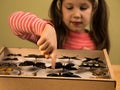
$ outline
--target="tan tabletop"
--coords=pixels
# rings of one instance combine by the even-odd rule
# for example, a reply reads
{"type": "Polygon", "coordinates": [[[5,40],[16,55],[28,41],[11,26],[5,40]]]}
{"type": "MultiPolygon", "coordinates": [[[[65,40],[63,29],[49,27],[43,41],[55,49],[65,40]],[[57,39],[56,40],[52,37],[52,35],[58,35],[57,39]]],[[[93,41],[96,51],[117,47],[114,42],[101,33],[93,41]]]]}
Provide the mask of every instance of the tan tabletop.
{"type": "Polygon", "coordinates": [[[120,90],[120,65],[112,65],[112,66],[115,76],[117,83],[116,90],[120,90]]]}

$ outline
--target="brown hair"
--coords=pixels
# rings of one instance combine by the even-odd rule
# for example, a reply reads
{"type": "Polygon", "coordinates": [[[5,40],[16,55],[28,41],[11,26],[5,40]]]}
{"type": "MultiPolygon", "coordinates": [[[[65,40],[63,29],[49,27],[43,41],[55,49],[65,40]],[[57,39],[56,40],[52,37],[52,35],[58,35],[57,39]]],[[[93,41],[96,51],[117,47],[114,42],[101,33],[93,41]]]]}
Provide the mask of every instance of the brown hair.
{"type": "MultiPolygon", "coordinates": [[[[106,48],[109,53],[110,47],[110,43],[108,31],[108,12],[107,5],[105,1],[106,0],[88,0],[92,3],[94,12],[90,25],[90,35],[91,37],[94,41],[96,45],[96,49],[102,50],[102,49],[106,48]]],[[[63,43],[67,35],[66,28],[63,21],[62,20],[62,11],[61,11],[63,0],[53,0],[50,8],[50,18],[51,18],[55,28],[57,36],[57,41],[58,45],[57,43],[58,47],[57,45],[58,48],[62,48],[63,43]]]]}

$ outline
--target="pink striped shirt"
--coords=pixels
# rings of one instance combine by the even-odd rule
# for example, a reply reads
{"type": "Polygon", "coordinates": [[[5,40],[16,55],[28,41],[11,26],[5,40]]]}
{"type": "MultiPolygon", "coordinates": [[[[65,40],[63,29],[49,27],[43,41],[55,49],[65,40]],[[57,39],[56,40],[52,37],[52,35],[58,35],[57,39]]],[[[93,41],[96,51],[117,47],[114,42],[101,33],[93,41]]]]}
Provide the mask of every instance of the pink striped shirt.
{"type": "Polygon", "coordinates": [[[69,32],[68,36],[64,44],[63,43],[63,48],[68,49],[74,49],[78,50],[83,49],[88,49],[92,50],[96,49],[95,45],[93,41],[90,37],[89,33],[87,32],[78,33],[74,32],[69,32]]]}
{"type": "MultiPolygon", "coordinates": [[[[32,42],[37,43],[38,38],[39,39],[42,32],[46,24],[51,24],[50,22],[39,18],[35,15],[29,12],[28,12],[18,11],[20,12],[16,12],[12,14],[9,18],[9,23],[13,33],[23,39],[26,39],[32,42]]],[[[89,33],[81,33],[69,32],[68,36],[64,44],[63,43],[63,48],[68,49],[86,49],[84,48],[90,49],[92,50],[96,48],[94,43],[92,39],[90,38],[89,33]]]]}
{"type": "Polygon", "coordinates": [[[18,11],[20,12],[16,12],[12,14],[9,18],[9,23],[12,30],[14,34],[18,36],[23,39],[26,39],[35,43],[36,43],[44,28],[47,23],[50,23],[46,21],[39,18],[35,15],[29,12],[18,11]]]}

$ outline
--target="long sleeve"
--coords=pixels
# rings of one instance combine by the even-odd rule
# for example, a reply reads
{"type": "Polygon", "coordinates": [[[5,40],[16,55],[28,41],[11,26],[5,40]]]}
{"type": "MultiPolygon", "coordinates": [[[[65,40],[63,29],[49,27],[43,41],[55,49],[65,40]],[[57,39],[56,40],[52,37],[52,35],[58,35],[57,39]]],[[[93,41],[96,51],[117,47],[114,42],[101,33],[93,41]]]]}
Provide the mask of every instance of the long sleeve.
{"type": "Polygon", "coordinates": [[[20,12],[16,12],[12,14],[9,18],[9,24],[11,28],[13,33],[19,37],[23,39],[26,39],[32,42],[36,43],[42,32],[46,24],[50,22],[48,22],[39,18],[35,15],[29,12],[18,11],[20,12]]]}

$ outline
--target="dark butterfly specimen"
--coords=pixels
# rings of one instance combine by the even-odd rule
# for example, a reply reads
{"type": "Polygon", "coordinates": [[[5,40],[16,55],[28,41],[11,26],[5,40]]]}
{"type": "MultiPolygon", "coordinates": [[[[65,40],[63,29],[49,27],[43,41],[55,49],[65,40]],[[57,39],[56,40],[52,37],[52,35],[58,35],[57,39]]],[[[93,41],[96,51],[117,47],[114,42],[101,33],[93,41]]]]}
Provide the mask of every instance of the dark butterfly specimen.
{"type": "Polygon", "coordinates": [[[6,56],[23,56],[20,54],[13,54],[11,53],[6,56]]]}
{"type": "Polygon", "coordinates": [[[0,67],[13,67],[14,68],[18,66],[14,63],[0,63],[0,67]]]}
{"type": "Polygon", "coordinates": [[[26,58],[35,58],[36,63],[38,59],[39,58],[46,58],[44,57],[46,56],[42,55],[30,54],[27,56],[23,56],[26,58]]]}
{"type": "Polygon", "coordinates": [[[86,58],[86,60],[84,60],[80,66],[81,67],[90,67],[89,71],[91,71],[93,75],[104,78],[108,77],[107,78],[109,77],[108,72],[108,70],[105,63],[101,60],[99,59],[101,58],[86,58]]]}
{"type": "Polygon", "coordinates": [[[22,62],[18,65],[21,66],[35,66],[39,68],[45,69],[46,68],[45,63],[40,62],[36,62],[36,63],[32,61],[25,61],[23,62],[22,62]]]}
{"type": "Polygon", "coordinates": [[[14,58],[16,57],[17,56],[23,56],[20,54],[15,54],[9,53],[11,54],[7,54],[7,55],[9,58],[4,58],[3,61],[18,61],[18,58],[14,58]],[[12,57],[11,59],[10,56],[11,56],[15,56],[13,59],[12,57]]]}
{"type": "Polygon", "coordinates": [[[75,57],[65,56],[63,56],[57,59],[68,59],[68,64],[64,65],[60,62],[57,62],[55,66],[56,70],[59,66],[59,68],[63,68],[64,71],[64,69],[71,70],[77,70],[74,66],[74,64],[69,61],[72,59],[77,60],[81,60],[79,58],[75,57]]]}
{"type": "Polygon", "coordinates": [[[18,58],[4,58],[3,61],[18,61],[18,58]]]}
{"type": "Polygon", "coordinates": [[[28,56],[24,56],[24,57],[31,58],[46,58],[44,57],[46,56],[42,55],[30,54],[28,56]]]}
{"type": "Polygon", "coordinates": [[[37,64],[36,62],[34,66],[38,67],[39,68],[46,69],[45,63],[39,62],[37,62],[37,64]]]}
{"type": "Polygon", "coordinates": [[[22,62],[18,65],[21,66],[34,66],[36,64],[32,61],[25,61],[23,62],[22,62]]]}
{"type": "MultiPolygon", "coordinates": [[[[55,65],[55,69],[59,69],[62,68],[64,70],[77,70],[74,66],[73,68],[74,64],[73,63],[69,63],[65,65],[60,62],[56,62],[55,65]]],[[[51,67],[52,66],[48,67],[51,68],[51,67]]]]}
{"type": "Polygon", "coordinates": [[[50,76],[61,77],[79,77],[80,79],[80,76],[76,75],[75,75],[71,72],[59,72],[58,74],[56,73],[51,73],[46,76],[50,76]]]}
{"type": "Polygon", "coordinates": [[[100,68],[98,67],[105,68],[106,67],[104,62],[98,58],[86,58],[86,60],[84,60],[80,66],[81,67],[91,67],[100,68]]]}
{"type": "Polygon", "coordinates": [[[58,59],[70,59],[81,60],[79,58],[75,57],[65,56],[63,56],[58,59]]]}

